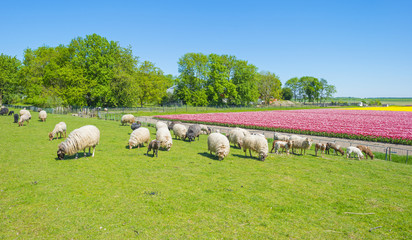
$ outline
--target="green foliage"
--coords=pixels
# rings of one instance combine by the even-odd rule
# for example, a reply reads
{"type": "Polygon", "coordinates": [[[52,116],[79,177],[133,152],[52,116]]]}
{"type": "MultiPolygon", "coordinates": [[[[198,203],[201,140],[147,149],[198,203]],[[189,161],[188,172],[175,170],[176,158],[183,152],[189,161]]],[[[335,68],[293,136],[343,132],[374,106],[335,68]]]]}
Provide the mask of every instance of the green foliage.
{"type": "Polygon", "coordinates": [[[17,93],[19,89],[19,71],[21,67],[21,62],[15,57],[8,56],[1,53],[0,58],[0,106],[4,103],[13,103],[18,97],[17,93]]]}
{"type": "Polygon", "coordinates": [[[286,82],[285,86],[291,89],[295,100],[314,102],[320,102],[332,97],[335,92],[336,94],[336,86],[328,84],[327,80],[323,79],[317,80],[319,79],[309,76],[305,76],[297,79],[297,77],[290,79],[286,82]]]}
{"type": "Polygon", "coordinates": [[[282,89],[282,99],[287,100],[291,100],[293,97],[293,93],[291,89],[292,88],[285,87],[283,88],[282,89]]]}
{"type": "Polygon", "coordinates": [[[259,93],[261,98],[265,104],[269,104],[269,103],[272,98],[277,99],[281,99],[282,95],[281,88],[281,83],[278,76],[277,77],[274,73],[266,72],[261,72],[258,76],[258,87],[259,93]]]}

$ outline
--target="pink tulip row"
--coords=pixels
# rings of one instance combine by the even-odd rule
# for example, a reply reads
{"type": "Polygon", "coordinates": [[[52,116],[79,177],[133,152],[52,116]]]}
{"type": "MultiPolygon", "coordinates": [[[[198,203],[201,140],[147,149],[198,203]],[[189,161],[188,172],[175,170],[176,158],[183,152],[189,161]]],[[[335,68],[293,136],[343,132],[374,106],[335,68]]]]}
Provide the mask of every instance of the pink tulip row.
{"type": "Polygon", "coordinates": [[[292,129],[340,134],[349,134],[373,137],[382,137],[394,139],[399,139],[412,140],[412,112],[378,111],[350,110],[320,109],[312,110],[298,110],[276,111],[247,112],[225,113],[191,114],[186,114],[159,116],[156,117],[167,119],[175,119],[194,122],[205,122],[223,124],[228,124],[250,126],[255,126],[265,128],[273,128],[292,129]]]}

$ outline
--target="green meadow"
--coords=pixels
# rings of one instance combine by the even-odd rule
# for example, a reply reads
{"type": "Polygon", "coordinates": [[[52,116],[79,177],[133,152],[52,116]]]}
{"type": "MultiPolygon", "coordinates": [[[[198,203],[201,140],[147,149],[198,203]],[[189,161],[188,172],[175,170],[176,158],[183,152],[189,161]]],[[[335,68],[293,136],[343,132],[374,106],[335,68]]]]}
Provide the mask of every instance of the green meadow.
{"type": "MultiPolygon", "coordinates": [[[[32,113],[32,120],[21,128],[14,124],[11,116],[0,116],[0,239],[128,239],[132,238],[151,239],[358,239],[412,239],[412,166],[381,160],[355,160],[333,155],[315,156],[312,149],[304,156],[298,155],[270,154],[265,162],[258,161],[255,152],[253,158],[245,157],[243,151],[232,147],[229,156],[221,162],[207,152],[207,135],[201,135],[200,140],[191,143],[173,139],[173,148],[169,151],[159,151],[159,157],[146,156],[147,147],[128,150],[130,126],[121,126],[119,122],[49,114],[47,122],[39,122],[37,113],[32,113]],[[100,129],[101,137],[94,158],[80,154],[77,160],[72,155],[63,160],[57,160],[57,145],[65,139],[48,140],[48,134],[60,120],[66,122],[69,132],[82,126],[92,124],[100,129]]],[[[156,129],[149,127],[154,140],[156,129]]]]}

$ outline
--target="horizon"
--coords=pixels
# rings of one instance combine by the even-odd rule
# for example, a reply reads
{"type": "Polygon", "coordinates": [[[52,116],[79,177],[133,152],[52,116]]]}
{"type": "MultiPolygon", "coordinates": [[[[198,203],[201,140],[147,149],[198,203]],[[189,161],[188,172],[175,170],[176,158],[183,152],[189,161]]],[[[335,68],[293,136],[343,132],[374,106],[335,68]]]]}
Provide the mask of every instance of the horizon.
{"type": "Polygon", "coordinates": [[[412,52],[412,14],[412,2],[404,1],[389,2],[385,1],[347,1],[343,3],[332,3],[328,1],[298,1],[286,2],[258,1],[251,5],[241,1],[213,1],[206,3],[180,1],[174,2],[160,1],[156,4],[144,2],[124,1],[114,3],[107,1],[90,1],[86,2],[74,1],[69,4],[46,1],[39,2],[23,1],[3,3],[5,11],[0,18],[1,25],[0,32],[2,36],[8,36],[0,39],[1,53],[23,59],[24,48],[35,49],[42,46],[68,45],[72,39],[95,33],[118,43],[123,47],[132,46],[133,55],[156,64],[166,74],[178,75],[178,59],[188,52],[212,53],[232,55],[255,65],[261,71],[269,71],[279,76],[283,86],[288,79],[295,77],[310,76],[325,79],[338,89],[334,97],[375,98],[412,98],[412,60],[410,56],[412,52]]]}

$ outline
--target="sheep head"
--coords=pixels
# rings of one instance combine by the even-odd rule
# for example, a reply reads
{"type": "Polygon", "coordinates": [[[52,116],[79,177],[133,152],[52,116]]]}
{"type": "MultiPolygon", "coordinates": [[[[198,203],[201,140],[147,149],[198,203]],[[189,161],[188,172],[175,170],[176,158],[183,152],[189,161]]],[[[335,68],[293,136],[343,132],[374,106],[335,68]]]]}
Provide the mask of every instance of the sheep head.
{"type": "Polygon", "coordinates": [[[51,131],[48,136],[49,136],[49,137],[50,142],[53,138],[53,135],[51,131]]]}
{"type": "Polygon", "coordinates": [[[65,151],[63,149],[59,148],[59,150],[57,152],[57,156],[59,160],[63,160],[65,155],[65,151]]]}

